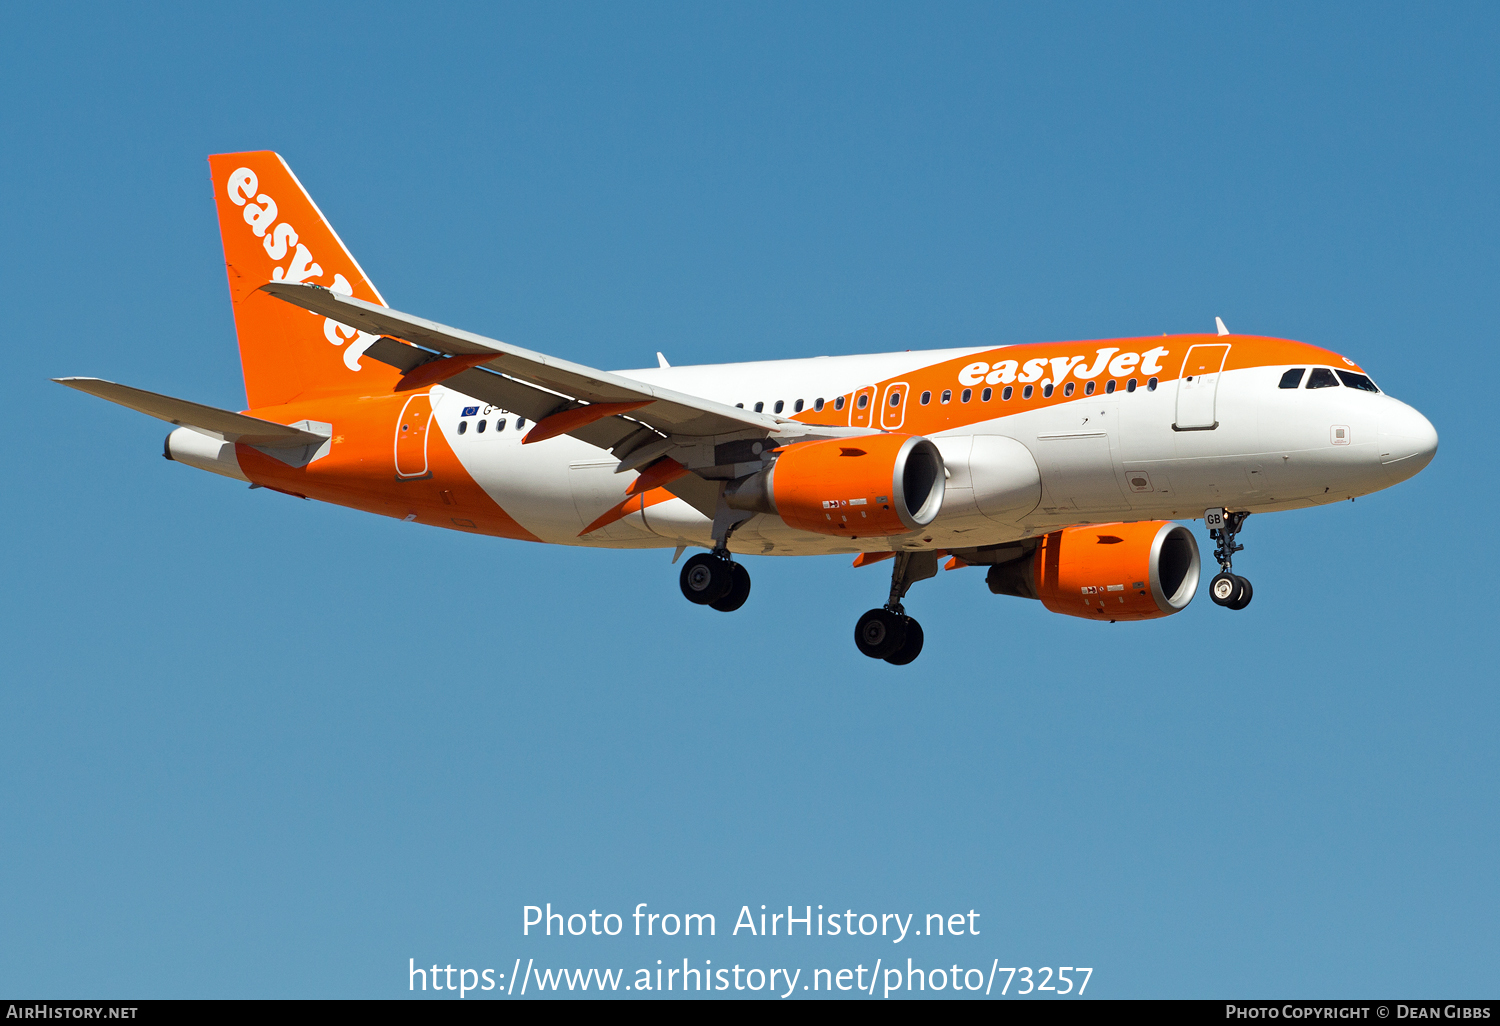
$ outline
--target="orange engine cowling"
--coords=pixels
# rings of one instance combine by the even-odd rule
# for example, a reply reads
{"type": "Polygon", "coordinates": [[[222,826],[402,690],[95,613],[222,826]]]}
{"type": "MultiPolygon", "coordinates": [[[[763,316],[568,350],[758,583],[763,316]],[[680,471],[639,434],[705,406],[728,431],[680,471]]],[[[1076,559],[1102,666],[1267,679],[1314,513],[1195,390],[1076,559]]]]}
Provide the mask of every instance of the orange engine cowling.
{"type": "Polygon", "coordinates": [[[1112,621],[1150,619],[1170,615],[1186,607],[1194,596],[1201,572],[1197,542],[1189,529],[1166,520],[1073,527],[1045,535],[1035,549],[1024,557],[991,567],[987,581],[992,592],[1039,599],[1049,611],[1091,619],[1112,621]]]}
{"type": "Polygon", "coordinates": [[[876,434],[844,439],[797,443],[782,449],[771,467],[730,484],[725,491],[725,501],[731,508],[775,514],[790,526],[815,533],[851,538],[907,534],[929,525],[941,510],[946,474],[938,447],[926,438],[902,434],[876,434]]]}

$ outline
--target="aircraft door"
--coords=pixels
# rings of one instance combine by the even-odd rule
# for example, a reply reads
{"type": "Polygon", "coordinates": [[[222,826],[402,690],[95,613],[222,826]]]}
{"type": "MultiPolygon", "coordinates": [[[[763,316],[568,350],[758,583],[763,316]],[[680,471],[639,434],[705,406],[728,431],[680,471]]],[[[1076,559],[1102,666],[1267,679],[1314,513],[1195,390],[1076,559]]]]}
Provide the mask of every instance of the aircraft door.
{"type": "Polygon", "coordinates": [[[409,397],[402,409],[395,432],[394,455],[396,475],[397,479],[415,479],[430,476],[427,454],[428,432],[434,427],[430,393],[421,393],[409,397]]]}
{"type": "Polygon", "coordinates": [[[853,399],[850,414],[850,426],[867,428],[872,426],[873,407],[875,402],[876,390],[874,386],[868,386],[857,391],[853,399]]]}
{"type": "Polygon", "coordinates": [[[1216,414],[1216,393],[1223,366],[1230,348],[1230,344],[1205,344],[1190,347],[1184,359],[1178,385],[1174,430],[1211,430],[1217,427],[1216,414]]]}
{"type": "Polygon", "coordinates": [[[908,385],[904,382],[899,382],[887,386],[880,406],[881,412],[881,427],[886,430],[897,430],[903,426],[908,385]]]}

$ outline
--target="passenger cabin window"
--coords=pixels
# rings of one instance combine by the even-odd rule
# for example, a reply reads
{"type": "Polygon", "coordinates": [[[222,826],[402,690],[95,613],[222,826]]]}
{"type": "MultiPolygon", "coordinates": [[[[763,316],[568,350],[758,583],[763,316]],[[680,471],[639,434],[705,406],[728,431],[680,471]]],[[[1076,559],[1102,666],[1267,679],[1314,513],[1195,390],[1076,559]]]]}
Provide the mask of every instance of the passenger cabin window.
{"type": "Polygon", "coordinates": [[[1339,370],[1335,372],[1346,387],[1371,392],[1379,392],[1378,388],[1368,376],[1355,372],[1339,370]]]}
{"type": "Polygon", "coordinates": [[[793,409],[795,414],[803,411],[804,407],[804,402],[801,398],[795,401],[793,409]]]}
{"type": "Polygon", "coordinates": [[[920,404],[925,406],[930,403],[932,396],[931,391],[925,391],[921,393],[920,400],[920,404]]]}
{"type": "Polygon", "coordinates": [[[1126,384],[1126,389],[1127,393],[1133,393],[1137,388],[1137,379],[1133,378],[1129,378],[1126,384]]]}
{"type": "Polygon", "coordinates": [[[1117,388],[1117,382],[1112,379],[1107,382],[1105,390],[1107,394],[1113,394],[1117,388]]]}
{"type": "Polygon", "coordinates": [[[981,391],[981,402],[988,402],[992,399],[993,393],[993,388],[987,387],[981,391]]]}
{"type": "Polygon", "coordinates": [[[856,404],[859,409],[865,409],[868,405],[870,397],[868,394],[860,394],[857,399],[857,403],[856,404]]]}
{"type": "Polygon", "coordinates": [[[891,392],[889,399],[889,405],[893,408],[897,407],[900,405],[902,397],[902,393],[898,390],[891,392]]]}
{"type": "Polygon", "coordinates": [[[468,426],[468,420],[461,420],[458,426],[458,434],[462,435],[466,433],[468,426]]]}
{"type": "Polygon", "coordinates": [[[1028,384],[1024,387],[1022,395],[1023,399],[1028,400],[1033,397],[1034,389],[1034,385],[1028,384]]]}
{"type": "Polygon", "coordinates": [[[517,430],[524,428],[526,421],[524,417],[517,417],[515,426],[517,430]]]}
{"type": "Polygon", "coordinates": [[[495,429],[497,433],[505,430],[506,425],[506,421],[503,417],[496,420],[495,429]]]}
{"type": "Polygon", "coordinates": [[[814,412],[820,412],[824,409],[825,401],[821,396],[814,401],[814,412]]]}
{"type": "Polygon", "coordinates": [[[961,402],[966,403],[970,402],[972,398],[972,389],[966,388],[962,390],[960,397],[961,402]]]}
{"type": "Polygon", "coordinates": [[[760,413],[764,411],[764,402],[763,401],[755,403],[754,408],[754,412],[760,413]]]}
{"type": "Polygon", "coordinates": [[[951,402],[952,398],[952,390],[944,389],[939,400],[943,404],[947,404],[951,402]]]}
{"type": "Polygon", "coordinates": [[[744,409],[744,403],[742,402],[736,404],[736,408],[744,409]]]}
{"type": "Polygon", "coordinates": [[[1299,387],[1306,370],[1305,368],[1292,368],[1283,373],[1280,379],[1278,387],[1281,389],[1295,389],[1299,387]]]}
{"type": "Polygon", "coordinates": [[[1154,377],[1148,379],[1147,386],[1147,391],[1155,391],[1158,386],[1158,378],[1154,377]]]}
{"type": "Polygon", "coordinates": [[[486,429],[486,422],[484,419],[480,419],[476,425],[476,433],[483,433],[486,429]]]}
{"type": "Polygon", "coordinates": [[[1012,398],[1013,392],[1013,387],[1008,385],[1002,389],[1001,397],[1003,401],[1008,401],[1012,398]]]}
{"type": "Polygon", "coordinates": [[[846,400],[844,396],[840,396],[835,399],[834,407],[836,411],[840,411],[844,408],[846,400]]]}
{"type": "Polygon", "coordinates": [[[1064,387],[1064,393],[1065,397],[1072,396],[1075,390],[1075,382],[1068,382],[1064,387]]]}
{"type": "Polygon", "coordinates": [[[1306,387],[1310,389],[1333,387],[1338,387],[1339,383],[1331,369],[1319,367],[1313,369],[1309,375],[1306,387]]]}
{"type": "Polygon", "coordinates": [[[783,412],[784,406],[784,401],[778,400],[774,403],[773,411],[775,414],[779,414],[783,412]]]}
{"type": "Polygon", "coordinates": [[[1049,398],[1052,396],[1054,389],[1052,383],[1048,382],[1043,387],[1043,398],[1049,398]]]}
{"type": "Polygon", "coordinates": [[[1094,394],[1095,389],[1095,382],[1092,380],[1086,383],[1084,393],[1086,396],[1094,394]]]}

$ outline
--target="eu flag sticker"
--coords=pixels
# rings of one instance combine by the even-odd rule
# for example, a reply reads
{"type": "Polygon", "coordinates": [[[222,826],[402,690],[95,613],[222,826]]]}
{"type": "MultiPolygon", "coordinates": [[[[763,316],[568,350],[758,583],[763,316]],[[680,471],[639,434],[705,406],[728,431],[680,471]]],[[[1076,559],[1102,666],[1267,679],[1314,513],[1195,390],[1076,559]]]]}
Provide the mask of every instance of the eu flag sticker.
{"type": "Polygon", "coordinates": [[[467,406],[469,407],[464,407],[461,416],[464,417],[469,417],[477,415],[479,410],[479,406],[467,406]]]}

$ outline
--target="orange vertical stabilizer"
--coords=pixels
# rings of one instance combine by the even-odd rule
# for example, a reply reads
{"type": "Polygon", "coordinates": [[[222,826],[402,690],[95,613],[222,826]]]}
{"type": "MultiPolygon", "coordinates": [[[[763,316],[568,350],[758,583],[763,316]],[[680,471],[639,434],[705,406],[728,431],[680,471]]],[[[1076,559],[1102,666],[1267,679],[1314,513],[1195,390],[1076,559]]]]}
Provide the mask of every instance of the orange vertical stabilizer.
{"type": "Polygon", "coordinates": [[[214,155],[209,158],[249,409],[332,395],[390,393],[401,375],[394,368],[362,357],[377,337],[287,304],[256,290],[271,279],[315,284],[383,306],[385,302],[285,162],[272,150],[214,155]]]}

